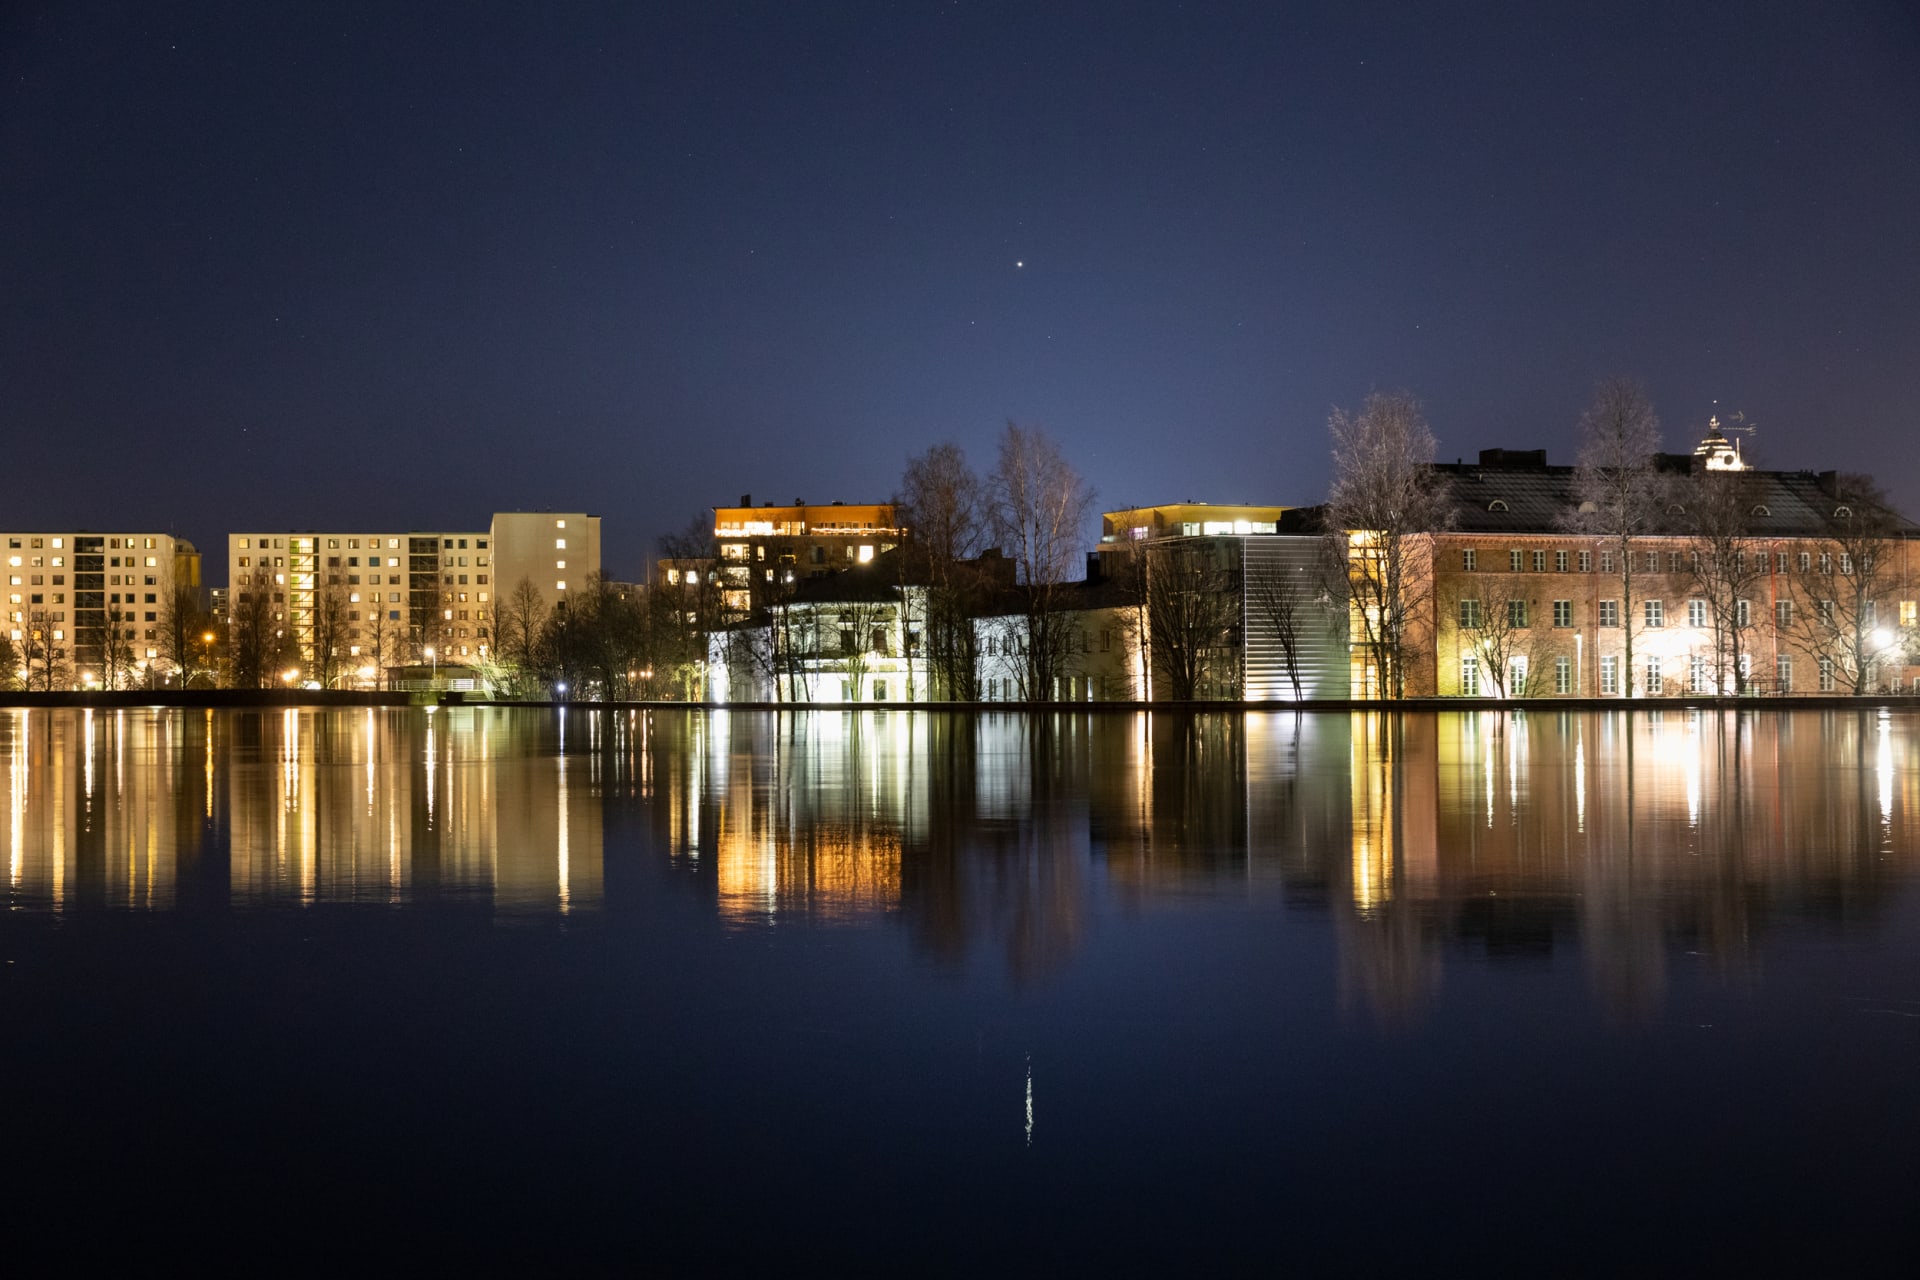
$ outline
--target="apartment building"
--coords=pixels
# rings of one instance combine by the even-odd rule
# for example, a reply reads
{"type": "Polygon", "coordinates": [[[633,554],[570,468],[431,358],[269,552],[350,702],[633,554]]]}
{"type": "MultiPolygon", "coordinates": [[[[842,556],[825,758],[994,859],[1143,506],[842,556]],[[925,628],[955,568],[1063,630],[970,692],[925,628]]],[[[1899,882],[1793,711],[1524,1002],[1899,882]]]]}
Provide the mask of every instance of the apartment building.
{"type": "Polygon", "coordinates": [[[231,631],[253,615],[298,656],[308,677],[322,664],[334,670],[332,684],[369,688],[383,681],[389,668],[427,660],[449,665],[484,662],[492,650],[495,612],[503,593],[511,593],[523,578],[534,586],[547,610],[564,603],[568,589],[600,571],[599,517],[580,513],[496,513],[486,531],[230,533],[228,623],[231,631]],[[316,662],[316,636],[330,638],[331,663],[316,662]]]}
{"type": "Polygon", "coordinates": [[[162,657],[160,630],[175,583],[199,590],[201,578],[200,554],[190,541],[159,533],[39,532],[4,533],[7,581],[6,628],[21,667],[18,674],[36,687],[81,688],[144,682],[149,665],[162,657]]]}
{"type": "Polygon", "coordinates": [[[754,505],[750,494],[743,494],[739,507],[715,507],[715,536],[724,608],[742,615],[781,593],[776,589],[800,579],[823,576],[859,564],[870,563],[904,540],[906,531],[899,527],[893,504],[848,504],[838,501],[814,506],[799,500],[789,505],[754,505]]]}

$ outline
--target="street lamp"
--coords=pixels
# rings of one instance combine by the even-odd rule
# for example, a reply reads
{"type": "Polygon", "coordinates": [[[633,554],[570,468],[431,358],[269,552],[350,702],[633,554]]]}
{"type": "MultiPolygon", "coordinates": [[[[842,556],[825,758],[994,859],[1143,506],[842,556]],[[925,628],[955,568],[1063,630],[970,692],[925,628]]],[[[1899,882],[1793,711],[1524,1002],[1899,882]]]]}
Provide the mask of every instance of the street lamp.
{"type": "Polygon", "coordinates": [[[437,687],[437,656],[436,649],[432,646],[425,646],[424,651],[425,656],[429,659],[431,666],[431,674],[430,687],[437,687]]]}
{"type": "Polygon", "coordinates": [[[558,681],[555,686],[556,692],[560,700],[564,701],[567,685],[566,681],[558,681]]]}
{"type": "Polygon", "coordinates": [[[213,676],[213,664],[211,656],[211,649],[215,639],[215,633],[210,630],[204,632],[201,638],[203,645],[203,662],[206,667],[209,676],[210,684],[216,683],[213,676]]]}

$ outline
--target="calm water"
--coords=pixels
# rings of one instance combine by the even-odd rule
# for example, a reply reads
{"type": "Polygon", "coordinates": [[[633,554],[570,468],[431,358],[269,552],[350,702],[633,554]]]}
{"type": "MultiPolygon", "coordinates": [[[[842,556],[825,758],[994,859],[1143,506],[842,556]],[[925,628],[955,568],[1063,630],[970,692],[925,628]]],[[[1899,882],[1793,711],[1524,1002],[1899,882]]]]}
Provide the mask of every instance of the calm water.
{"type": "Polygon", "coordinates": [[[11,1233],[178,1267],[238,1254],[261,1266],[577,1260],[608,1268],[787,1269],[813,1259],[846,1270],[1285,1268],[1354,1272],[1511,1267],[1530,1273],[1874,1270],[1912,1239],[1920,1170],[1920,719],[1903,713],[1300,715],[633,714],[575,711],[0,711],[4,1197],[11,1233]]]}

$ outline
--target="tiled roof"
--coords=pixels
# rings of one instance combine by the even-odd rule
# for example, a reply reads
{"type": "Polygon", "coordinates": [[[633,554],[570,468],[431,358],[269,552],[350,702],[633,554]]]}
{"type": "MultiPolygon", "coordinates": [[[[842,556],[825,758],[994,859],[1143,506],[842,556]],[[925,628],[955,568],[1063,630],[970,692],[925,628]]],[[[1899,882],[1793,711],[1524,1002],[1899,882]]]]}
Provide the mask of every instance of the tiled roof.
{"type": "MultiPolygon", "coordinates": [[[[1561,534],[1578,504],[1574,495],[1575,468],[1568,466],[1455,464],[1435,464],[1434,475],[1448,486],[1454,498],[1454,531],[1472,533],[1561,534]]],[[[1737,481],[1751,492],[1751,535],[1756,538],[1817,536],[1826,531],[1835,509],[1847,499],[1833,497],[1834,473],[1767,471],[1737,472],[1737,481]]],[[[1682,535],[1692,531],[1684,509],[1691,459],[1677,455],[1661,455],[1662,475],[1674,488],[1660,533],[1682,535]]],[[[1896,536],[1920,537],[1920,526],[1896,514],[1896,536]]],[[[1736,473],[1715,473],[1713,480],[1736,481],[1736,473]]]]}

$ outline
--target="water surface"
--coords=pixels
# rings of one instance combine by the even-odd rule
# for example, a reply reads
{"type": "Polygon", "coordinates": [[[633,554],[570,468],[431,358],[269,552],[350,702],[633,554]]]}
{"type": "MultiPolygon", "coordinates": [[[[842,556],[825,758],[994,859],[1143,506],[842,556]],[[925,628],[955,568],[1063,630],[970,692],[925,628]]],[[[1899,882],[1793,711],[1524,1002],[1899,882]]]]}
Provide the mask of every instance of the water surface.
{"type": "Polygon", "coordinates": [[[1920,721],[1887,712],[1293,715],[593,712],[469,708],[433,711],[0,710],[4,1090],[10,1220],[142,1257],[241,1255],[263,1265],[577,1259],[604,1266],[786,1267],[804,1258],[862,1270],[1306,1265],[1354,1271],[1507,1266],[1550,1272],[1865,1269],[1907,1238],[1920,1171],[1920,900],[1915,883],[1920,721]]]}

